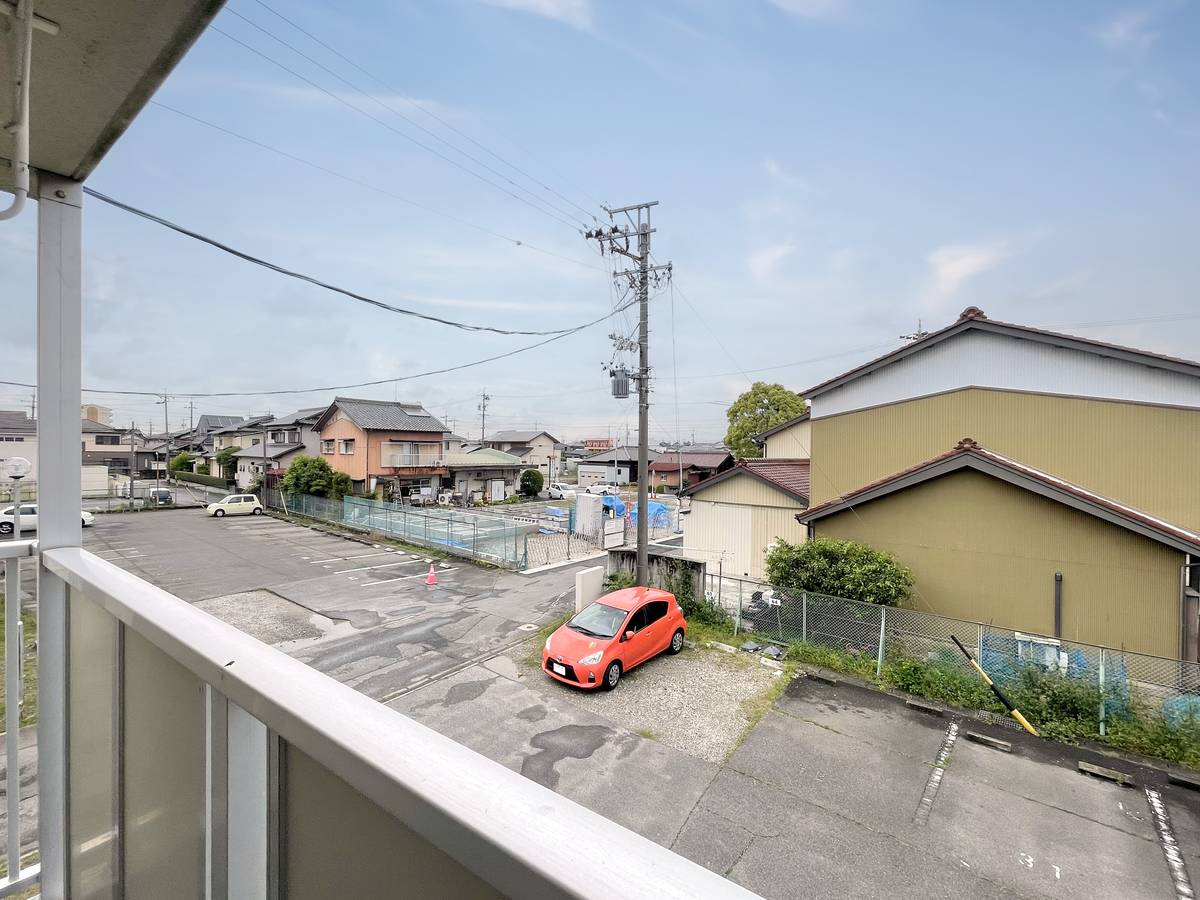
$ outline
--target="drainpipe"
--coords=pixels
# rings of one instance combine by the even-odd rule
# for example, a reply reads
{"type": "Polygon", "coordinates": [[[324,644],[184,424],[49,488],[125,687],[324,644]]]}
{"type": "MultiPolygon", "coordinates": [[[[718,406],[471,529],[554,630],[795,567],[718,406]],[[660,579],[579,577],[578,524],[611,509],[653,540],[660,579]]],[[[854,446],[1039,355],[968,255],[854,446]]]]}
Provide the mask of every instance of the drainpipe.
{"type": "Polygon", "coordinates": [[[17,85],[15,100],[15,118],[5,129],[14,136],[15,151],[12,159],[14,199],[8,208],[0,211],[0,221],[15,218],[24,208],[30,185],[29,166],[29,88],[31,64],[33,21],[32,0],[20,0],[17,12],[19,29],[16,33],[17,49],[15,56],[15,77],[17,85]]]}
{"type": "Polygon", "coordinates": [[[1061,572],[1056,572],[1054,578],[1054,636],[1061,639],[1062,635],[1062,589],[1063,577],[1061,572]]]}

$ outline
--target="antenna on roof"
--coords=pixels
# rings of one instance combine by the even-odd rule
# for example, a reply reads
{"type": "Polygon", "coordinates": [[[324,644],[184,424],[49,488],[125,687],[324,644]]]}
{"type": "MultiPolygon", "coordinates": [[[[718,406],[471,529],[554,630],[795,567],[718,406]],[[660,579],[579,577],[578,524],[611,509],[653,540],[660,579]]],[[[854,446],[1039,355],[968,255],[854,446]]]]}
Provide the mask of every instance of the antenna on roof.
{"type": "Polygon", "coordinates": [[[917,330],[913,333],[899,335],[900,339],[907,342],[913,342],[921,340],[929,334],[929,332],[923,329],[922,320],[918,318],[918,325],[917,330]]]}

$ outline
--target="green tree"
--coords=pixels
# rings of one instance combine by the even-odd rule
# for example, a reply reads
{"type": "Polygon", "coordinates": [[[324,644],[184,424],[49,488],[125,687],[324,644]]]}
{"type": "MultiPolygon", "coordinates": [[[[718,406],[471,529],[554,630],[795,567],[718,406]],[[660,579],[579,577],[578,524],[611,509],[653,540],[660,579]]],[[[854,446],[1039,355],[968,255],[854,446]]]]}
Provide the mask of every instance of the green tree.
{"type": "Polygon", "coordinates": [[[352,494],[353,490],[353,484],[351,478],[345,472],[335,471],[332,475],[329,490],[327,496],[333,499],[341,499],[344,495],[352,494]]]}
{"type": "Polygon", "coordinates": [[[210,475],[210,466],[206,463],[198,465],[195,470],[196,474],[205,475],[210,475]]]}
{"type": "Polygon", "coordinates": [[[728,427],[724,441],[737,459],[761,457],[763,451],[753,440],[753,436],[802,414],[806,408],[806,403],[800,395],[778,384],[755,382],[750,389],[739,396],[729,408],[727,412],[728,427]]]}
{"type": "Polygon", "coordinates": [[[241,448],[237,447],[228,447],[219,451],[216,456],[216,461],[219,467],[220,475],[224,477],[228,480],[236,469],[236,455],[241,448]]]}
{"type": "Polygon", "coordinates": [[[194,456],[189,451],[182,451],[170,459],[168,464],[168,468],[170,472],[185,471],[190,471],[194,456]]]}
{"type": "Polygon", "coordinates": [[[806,591],[890,606],[900,605],[912,595],[913,573],[889,554],[856,542],[829,538],[817,538],[800,544],[792,544],[779,539],[766,556],[766,569],[771,585],[795,591],[806,591]]]}
{"type": "Polygon", "coordinates": [[[326,496],[332,486],[334,473],[326,460],[320,457],[298,455],[292,461],[280,482],[280,488],[287,494],[309,494],[317,496],[326,496]]]}
{"type": "Polygon", "coordinates": [[[544,479],[540,471],[533,469],[528,469],[523,472],[520,478],[520,491],[527,496],[533,497],[538,495],[543,487],[544,479]]]}

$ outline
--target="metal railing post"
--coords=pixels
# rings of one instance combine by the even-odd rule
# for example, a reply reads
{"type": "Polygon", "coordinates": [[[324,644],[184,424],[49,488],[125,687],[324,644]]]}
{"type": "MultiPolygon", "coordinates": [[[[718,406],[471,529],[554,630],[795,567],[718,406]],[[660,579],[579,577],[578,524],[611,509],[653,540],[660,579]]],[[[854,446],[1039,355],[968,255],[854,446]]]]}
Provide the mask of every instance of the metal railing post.
{"type": "Polygon", "coordinates": [[[984,657],[984,625],[980,622],[977,627],[977,658],[981,668],[985,668],[984,657]]]}
{"type": "Polygon", "coordinates": [[[1098,727],[1099,733],[1102,737],[1106,735],[1106,706],[1105,683],[1105,652],[1103,647],[1100,647],[1099,654],[1098,683],[1100,696],[1099,705],[1099,720],[1098,727]]]}
{"type": "Polygon", "coordinates": [[[20,798],[19,745],[21,703],[23,691],[22,630],[20,612],[20,572],[18,559],[5,560],[5,650],[6,654],[5,683],[5,714],[7,779],[6,788],[6,810],[8,827],[7,867],[10,878],[16,878],[20,871],[20,798]]]}
{"type": "Polygon", "coordinates": [[[802,642],[807,643],[807,608],[808,592],[803,590],[802,595],[802,642]]]}
{"type": "Polygon", "coordinates": [[[880,628],[878,640],[876,679],[881,676],[884,657],[885,645],[886,623],[886,616],[887,606],[880,606],[881,617],[880,628]]]}

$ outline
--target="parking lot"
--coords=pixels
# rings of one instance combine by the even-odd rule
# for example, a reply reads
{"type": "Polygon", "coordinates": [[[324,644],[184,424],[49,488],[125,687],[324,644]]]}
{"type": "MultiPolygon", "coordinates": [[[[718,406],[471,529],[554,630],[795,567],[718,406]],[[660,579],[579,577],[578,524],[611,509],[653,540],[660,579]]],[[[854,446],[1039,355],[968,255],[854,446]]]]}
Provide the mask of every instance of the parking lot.
{"type": "Polygon", "coordinates": [[[752,729],[742,728],[748,705],[773,683],[757,663],[725,665],[707,649],[656,660],[629,674],[613,695],[586,695],[550,680],[526,663],[530,648],[519,642],[566,607],[574,569],[524,576],[452,560],[437,566],[438,586],[428,588],[426,558],[350,540],[270,518],[213,520],[184,510],[105,517],[84,534],[88,548],[520,773],[531,778],[770,898],[859,896],[1131,898],[1192,896],[1187,870],[1200,872],[1200,795],[1168,783],[1164,773],[976,722],[934,717],[866,688],[797,677],[752,729]],[[1122,786],[1079,773],[1079,759],[1112,766],[1132,775],[1136,786],[1122,786]],[[1013,752],[1005,753],[967,740],[967,730],[1010,740],[1013,752]],[[1172,868],[1163,849],[1176,840],[1179,864],[1172,868]]]}

